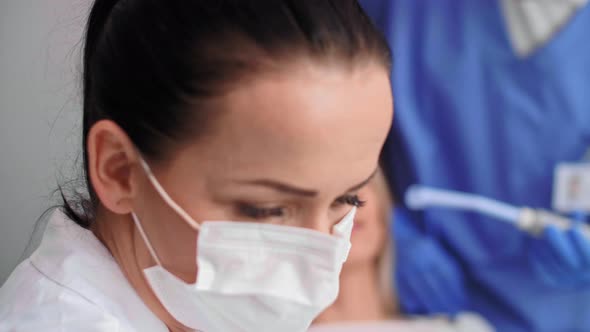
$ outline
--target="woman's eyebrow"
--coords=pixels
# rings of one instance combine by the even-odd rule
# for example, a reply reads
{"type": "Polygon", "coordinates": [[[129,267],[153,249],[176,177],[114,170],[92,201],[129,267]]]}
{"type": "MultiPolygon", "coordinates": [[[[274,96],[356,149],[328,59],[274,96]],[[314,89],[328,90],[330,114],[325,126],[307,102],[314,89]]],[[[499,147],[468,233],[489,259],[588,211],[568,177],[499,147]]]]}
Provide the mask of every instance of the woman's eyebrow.
{"type": "Polygon", "coordinates": [[[371,174],[367,179],[356,185],[350,188],[346,191],[347,193],[357,191],[369,183],[375,176],[378,172],[379,168],[378,166],[371,174]]]}
{"type": "Polygon", "coordinates": [[[262,186],[272,189],[276,191],[293,195],[309,197],[313,197],[318,195],[318,191],[308,189],[300,188],[293,185],[278,181],[269,179],[256,179],[258,180],[239,181],[235,181],[242,184],[262,186]]]}
{"type": "MultiPolygon", "coordinates": [[[[313,197],[318,195],[318,191],[310,189],[301,188],[293,185],[275,180],[269,179],[257,179],[255,180],[237,180],[236,182],[243,184],[249,185],[253,185],[262,186],[284,193],[292,195],[302,196],[309,197],[313,197]]],[[[378,168],[376,168],[369,177],[360,183],[351,187],[345,192],[351,192],[356,191],[363,187],[377,174],[378,168]]]]}

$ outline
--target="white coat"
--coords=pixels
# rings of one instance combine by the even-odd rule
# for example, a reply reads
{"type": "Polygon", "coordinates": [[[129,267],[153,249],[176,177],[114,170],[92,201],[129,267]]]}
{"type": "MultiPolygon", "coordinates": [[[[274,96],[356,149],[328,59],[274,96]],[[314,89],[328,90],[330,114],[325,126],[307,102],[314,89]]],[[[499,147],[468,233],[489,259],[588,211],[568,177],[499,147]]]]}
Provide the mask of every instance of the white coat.
{"type": "Polygon", "coordinates": [[[100,241],[89,231],[79,226],[69,219],[57,209],[50,218],[40,246],[30,257],[18,266],[0,290],[0,332],[139,332],[168,332],[167,327],[149,310],[136,293],[123,274],[113,257],[100,241]]]}

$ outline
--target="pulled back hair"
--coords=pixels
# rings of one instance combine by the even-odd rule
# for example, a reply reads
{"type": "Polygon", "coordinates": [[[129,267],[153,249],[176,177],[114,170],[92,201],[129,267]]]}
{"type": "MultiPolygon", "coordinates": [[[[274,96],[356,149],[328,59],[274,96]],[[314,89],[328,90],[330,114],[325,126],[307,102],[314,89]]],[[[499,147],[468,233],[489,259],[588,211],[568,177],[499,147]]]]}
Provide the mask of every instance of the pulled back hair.
{"type": "Polygon", "coordinates": [[[363,63],[376,62],[383,65],[385,70],[390,71],[391,54],[386,42],[355,0],[96,0],[92,6],[87,24],[83,60],[83,137],[84,185],[89,197],[76,200],[68,199],[61,190],[65,213],[81,226],[88,228],[93,221],[98,201],[88,175],[87,138],[89,131],[96,122],[105,119],[112,120],[125,131],[142,154],[149,159],[163,160],[170,145],[190,137],[198,137],[209,127],[219,109],[213,109],[208,102],[256,75],[256,73],[283,67],[304,57],[314,61],[353,67],[363,63]]]}

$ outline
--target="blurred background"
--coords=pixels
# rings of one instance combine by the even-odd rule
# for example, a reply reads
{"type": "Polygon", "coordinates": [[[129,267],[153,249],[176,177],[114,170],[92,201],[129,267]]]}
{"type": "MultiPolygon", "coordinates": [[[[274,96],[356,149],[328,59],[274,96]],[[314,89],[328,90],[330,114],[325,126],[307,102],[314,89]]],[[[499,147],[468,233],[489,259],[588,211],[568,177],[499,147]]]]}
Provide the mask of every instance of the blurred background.
{"type": "Polygon", "coordinates": [[[78,152],[80,113],[80,88],[79,79],[81,59],[80,51],[83,29],[90,1],[72,0],[21,0],[17,1],[1,0],[0,5],[0,252],[0,285],[4,283],[10,272],[19,262],[33,233],[37,221],[45,210],[59,201],[59,195],[52,195],[59,183],[64,183],[75,177],[78,152]]]}

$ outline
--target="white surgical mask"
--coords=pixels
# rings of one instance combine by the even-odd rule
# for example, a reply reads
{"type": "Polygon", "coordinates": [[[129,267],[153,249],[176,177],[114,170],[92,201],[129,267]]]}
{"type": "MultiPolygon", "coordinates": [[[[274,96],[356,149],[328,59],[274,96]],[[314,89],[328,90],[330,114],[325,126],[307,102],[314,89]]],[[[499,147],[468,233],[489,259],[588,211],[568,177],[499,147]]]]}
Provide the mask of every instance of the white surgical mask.
{"type": "Polygon", "coordinates": [[[145,277],[157,297],[169,313],[182,324],[198,331],[213,332],[305,332],[313,319],[336,299],[339,289],[339,274],[350,249],[350,237],[355,211],[355,207],[338,223],[333,228],[333,236],[304,228],[248,222],[233,222],[221,221],[197,223],[179,206],[173,201],[155,178],[147,164],[142,160],[142,165],[150,181],[163,199],[188,223],[198,230],[197,251],[197,276],[195,284],[188,284],[165,269],[158,258],[145,233],[137,216],[133,213],[133,219],[157,265],[143,270],[145,277]]]}

